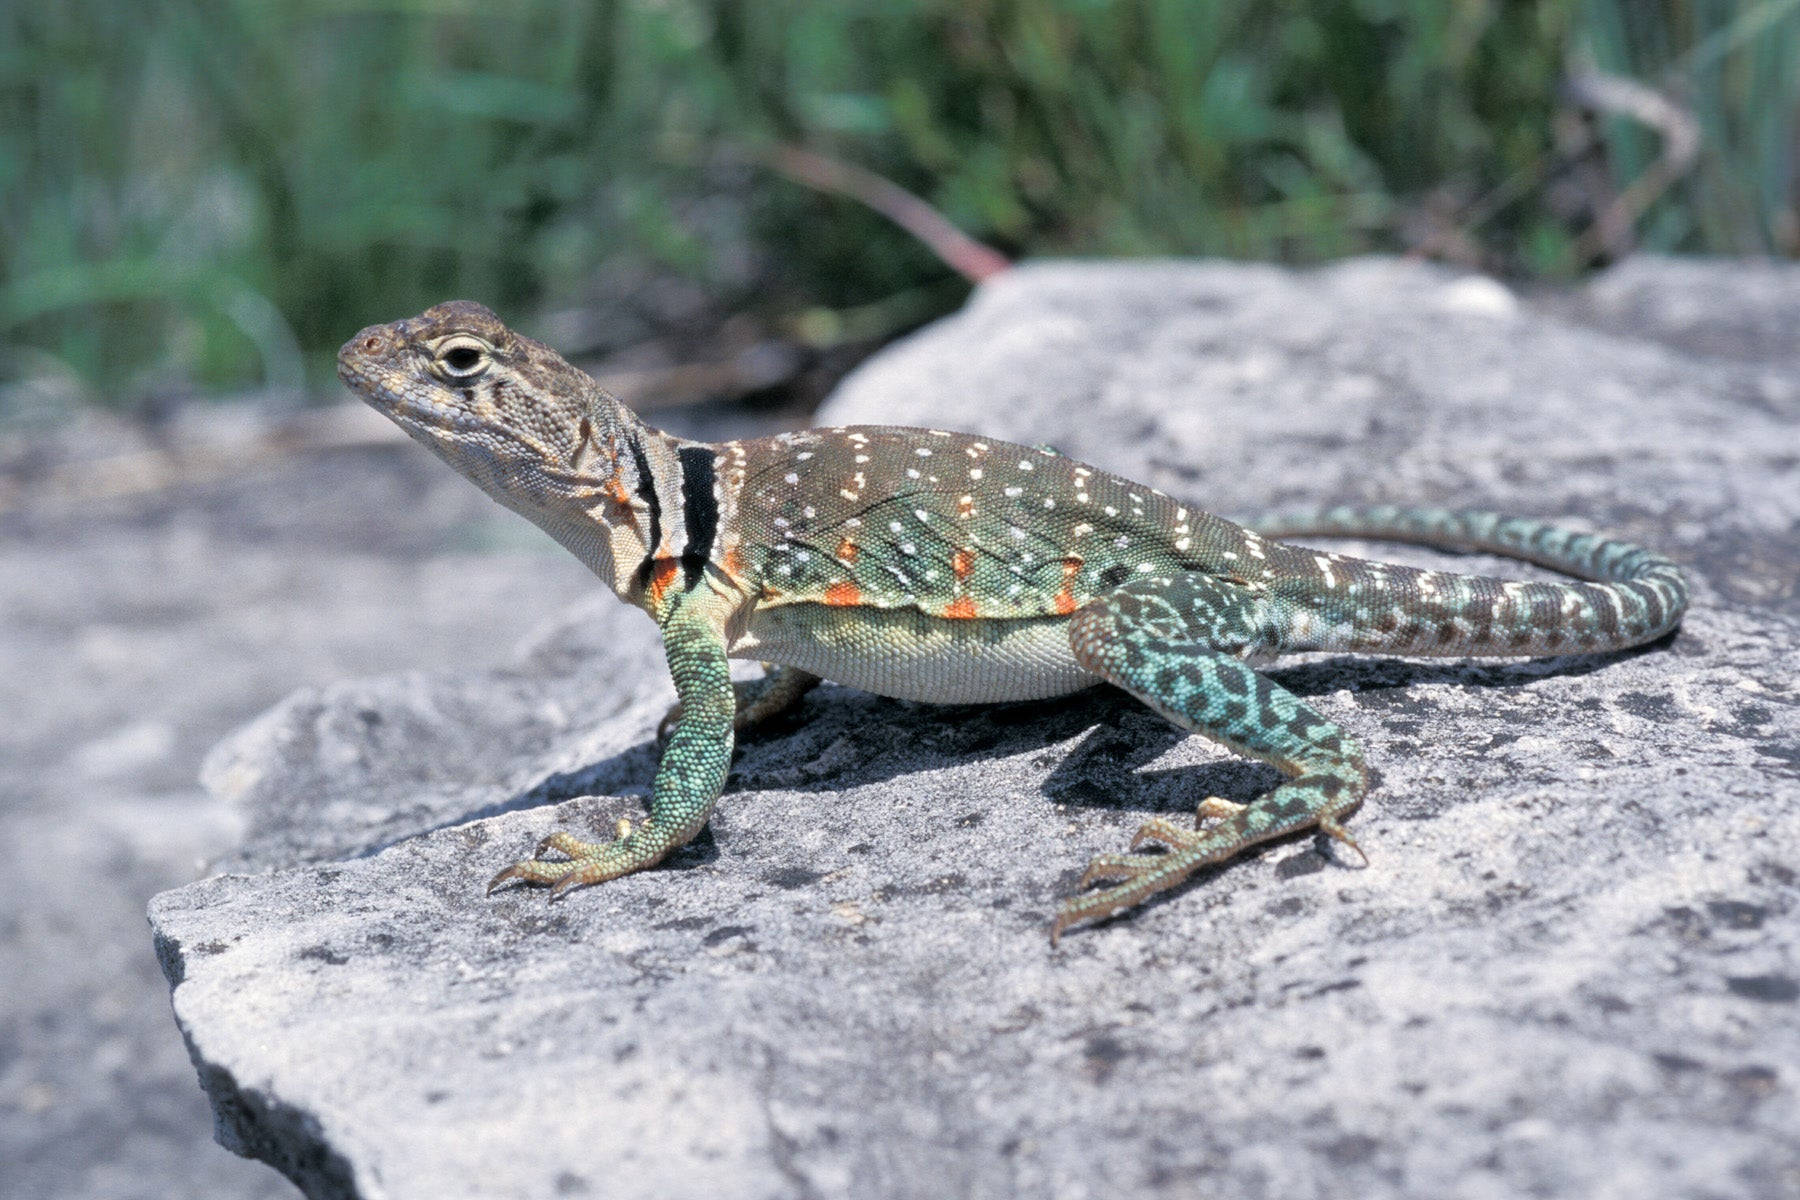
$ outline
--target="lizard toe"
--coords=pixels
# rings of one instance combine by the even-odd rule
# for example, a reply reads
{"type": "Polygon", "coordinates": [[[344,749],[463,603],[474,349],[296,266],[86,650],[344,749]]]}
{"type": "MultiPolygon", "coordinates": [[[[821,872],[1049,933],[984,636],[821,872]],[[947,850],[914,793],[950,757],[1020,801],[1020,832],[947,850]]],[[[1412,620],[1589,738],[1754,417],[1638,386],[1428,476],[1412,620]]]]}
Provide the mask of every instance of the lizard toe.
{"type": "Polygon", "coordinates": [[[1100,855],[1091,860],[1077,884],[1078,888],[1085,889],[1096,883],[1109,882],[1136,878],[1155,863],[1157,856],[1130,853],[1100,855]]]}
{"type": "Polygon", "coordinates": [[[536,885],[554,884],[575,867],[570,861],[548,861],[534,858],[514,862],[493,876],[486,886],[485,894],[490,895],[507,883],[513,881],[536,885]]]}
{"type": "Polygon", "coordinates": [[[1175,849],[1188,849],[1206,838],[1205,831],[1185,829],[1164,818],[1153,818],[1142,825],[1135,833],[1130,844],[1133,851],[1147,843],[1156,842],[1175,849]]]}

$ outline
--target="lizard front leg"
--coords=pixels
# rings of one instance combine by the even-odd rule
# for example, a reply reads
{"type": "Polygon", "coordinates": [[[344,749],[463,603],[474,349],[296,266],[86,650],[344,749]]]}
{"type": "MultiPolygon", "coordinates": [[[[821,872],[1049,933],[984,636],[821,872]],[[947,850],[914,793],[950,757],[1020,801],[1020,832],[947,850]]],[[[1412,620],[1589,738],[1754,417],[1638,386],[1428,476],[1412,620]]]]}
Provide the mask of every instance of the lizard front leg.
{"type": "MultiPolygon", "coordinates": [[[[765,675],[762,679],[734,682],[735,708],[734,731],[743,734],[795,708],[810,690],[822,681],[820,677],[798,669],[764,662],[765,675]]],[[[682,716],[683,706],[678,700],[667,712],[657,726],[657,742],[663,745],[682,716]]]]}
{"type": "Polygon", "coordinates": [[[585,843],[566,833],[552,833],[540,842],[535,857],[516,862],[499,872],[488,885],[489,893],[510,880],[552,885],[552,899],[572,889],[649,868],[695,836],[704,825],[725,783],[733,750],[736,701],[730,680],[721,602],[703,588],[680,599],[662,624],[665,652],[681,709],[670,733],[653,782],[649,816],[634,828],[622,819],[618,838],[604,843],[585,843]],[[568,857],[556,861],[541,857],[552,849],[568,857]]]}
{"type": "Polygon", "coordinates": [[[1240,753],[1272,763],[1292,778],[1245,806],[1210,798],[1199,803],[1193,830],[1159,818],[1145,823],[1131,842],[1133,850],[1151,841],[1167,847],[1159,853],[1102,854],[1089,865],[1081,884],[1105,883],[1111,885],[1072,896],[1062,904],[1052,929],[1053,942],[1073,923],[1109,916],[1179,884],[1203,866],[1233,856],[1251,845],[1311,826],[1354,846],[1338,819],[1359,803],[1368,785],[1360,749],[1331,722],[1236,657],[1269,646],[1264,608],[1244,587],[1195,572],[1168,577],[1137,580],[1091,602],[1072,618],[1070,633],[1076,657],[1084,666],[1137,697],[1175,724],[1211,738],[1240,753]]]}

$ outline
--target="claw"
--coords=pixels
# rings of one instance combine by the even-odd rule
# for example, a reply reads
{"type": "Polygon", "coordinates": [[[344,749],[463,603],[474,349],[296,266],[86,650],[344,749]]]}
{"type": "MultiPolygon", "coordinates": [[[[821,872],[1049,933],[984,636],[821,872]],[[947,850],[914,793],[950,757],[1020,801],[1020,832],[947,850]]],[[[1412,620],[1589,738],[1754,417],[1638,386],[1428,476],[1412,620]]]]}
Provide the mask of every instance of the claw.
{"type": "Polygon", "coordinates": [[[1319,820],[1318,829],[1327,836],[1346,845],[1358,854],[1365,868],[1371,864],[1368,856],[1351,834],[1334,818],[1324,817],[1319,820]]]}
{"type": "Polygon", "coordinates": [[[570,871],[552,885],[549,894],[549,901],[554,902],[570,891],[592,881],[585,877],[585,872],[578,868],[570,871]]]}
{"type": "Polygon", "coordinates": [[[485,894],[491,895],[502,885],[513,880],[529,883],[548,883],[560,877],[559,869],[566,873],[567,864],[528,859],[513,863],[496,874],[487,885],[485,894]]]}

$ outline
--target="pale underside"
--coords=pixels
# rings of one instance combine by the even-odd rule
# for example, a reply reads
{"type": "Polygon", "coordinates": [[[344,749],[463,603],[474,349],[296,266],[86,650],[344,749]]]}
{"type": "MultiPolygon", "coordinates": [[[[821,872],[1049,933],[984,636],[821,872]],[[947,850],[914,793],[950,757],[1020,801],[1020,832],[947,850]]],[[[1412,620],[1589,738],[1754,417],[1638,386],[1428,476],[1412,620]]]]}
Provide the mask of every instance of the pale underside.
{"type": "Polygon", "coordinates": [[[1077,663],[1069,639],[1066,617],[1001,620],[943,620],[911,609],[851,609],[811,604],[792,604],[758,610],[750,619],[747,630],[730,646],[731,657],[757,659],[803,670],[829,680],[898,699],[951,704],[1032,700],[1064,695],[1100,682],[1077,663]]]}

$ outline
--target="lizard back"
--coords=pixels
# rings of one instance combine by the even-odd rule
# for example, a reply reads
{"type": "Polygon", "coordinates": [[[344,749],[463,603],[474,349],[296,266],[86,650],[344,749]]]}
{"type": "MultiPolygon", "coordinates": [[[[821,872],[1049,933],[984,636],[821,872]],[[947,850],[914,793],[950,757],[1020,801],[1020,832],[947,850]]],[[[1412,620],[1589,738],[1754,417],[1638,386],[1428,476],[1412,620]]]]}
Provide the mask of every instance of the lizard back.
{"type": "Polygon", "coordinates": [[[744,582],[760,592],[759,606],[813,604],[847,608],[911,610],[943,620],[1016,620],[1064,616],[1134,574],[1166,570],[1229,570],[1244,531],[1153,489],[1046,450],[939,430],[868,426],[816,429],[718,446],[724,489],[724,552],[744,582]]]}

